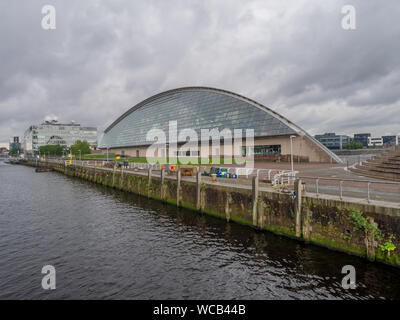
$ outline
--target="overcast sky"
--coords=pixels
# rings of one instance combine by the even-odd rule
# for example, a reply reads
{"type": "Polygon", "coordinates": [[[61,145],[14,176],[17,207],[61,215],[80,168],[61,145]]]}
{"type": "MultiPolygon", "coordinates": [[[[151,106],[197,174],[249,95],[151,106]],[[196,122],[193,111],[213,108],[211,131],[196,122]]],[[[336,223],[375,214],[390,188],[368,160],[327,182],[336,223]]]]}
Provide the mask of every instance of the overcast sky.
{"type": "Polygon", "coordinates": [[[213,0],[145,0],[75,1],[1,0],[0,5],[0,142],[8,141],[14,135],[22,136],[29,125],[41,123],[45,117],[56,117],[63,122],[74,120],[82,124],[98,126],[100,132],[125,111],[147,97],[169,89],[186,86],[210,86],[237,92],[274,109],[313,134],[334,131],[338,133],[372,132],[375,136],[400,133],[400,1],[393,0],[380,1],[280,0],[213,0]],[[344,4],[352,4],[356,9],[356,30],[343,30],[341,23],[343,16],[341,9],[344,4]],[[56,30],[43,30],[41,8],[48,3],[56,8],[56,30]]]}

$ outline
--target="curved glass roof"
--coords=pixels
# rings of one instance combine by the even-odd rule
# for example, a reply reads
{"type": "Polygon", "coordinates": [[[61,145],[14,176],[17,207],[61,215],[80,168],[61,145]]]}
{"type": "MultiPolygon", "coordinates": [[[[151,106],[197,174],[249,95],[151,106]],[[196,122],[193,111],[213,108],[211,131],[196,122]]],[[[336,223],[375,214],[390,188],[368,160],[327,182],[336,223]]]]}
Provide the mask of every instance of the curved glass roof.
{"type": "Polygon", "coordinates": [[[194,129],[200,138],[200,129],[217,129],[221,131],[226,128],[231,130],[238,129],[254,129],[254,137],[289,135],[294,134],[308,137],[332,157],[338,157],[296,125],[272,110],[254,101],[234,93],[218,89],[202,87],[187,87],[163,92],[147,99],[133,107],[120,117],[106,129],[99,148],[128,147],[150,145],[154,141],[146,141],[146,133],[152,129],[161,129],[168,133],[168,121],[177,121],[178,132],[184,129],[194,129]]]}

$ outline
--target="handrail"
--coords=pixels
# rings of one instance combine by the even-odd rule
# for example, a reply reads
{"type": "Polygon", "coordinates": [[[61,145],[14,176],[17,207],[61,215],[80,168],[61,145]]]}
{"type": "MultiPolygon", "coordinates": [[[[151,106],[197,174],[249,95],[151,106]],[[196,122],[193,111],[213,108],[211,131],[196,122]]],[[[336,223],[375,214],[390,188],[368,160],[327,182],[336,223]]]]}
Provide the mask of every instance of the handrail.
{"type": "Polygon", "coordinates": [[[298,176],[299,179],[304,178],[304,179],[323,180],[342,181],[358,182],[376,184],[382,184],[399,185],[400,187],[400,182],[388,181],[379,181],[361,180],[355,179],[337,178],[327,177],[323,177],[317,176],[319,177],[305,176],[298,176]]]}
{"type": "Polygon", "coordinates": [[[371,184],[391,185],[400,186],[400,183],[396,182],[388,181],[372,181],[366,180],[350,179],[346,179],[327,177],[318,177],[302,176],[298,176],[299,179],[310,179],[315,180],[316,192],[316,196],[319,197],[319,184],[320,180],[331,181],[338,181],[339,183],[339,197],[342,201],[343,197],[343,183],[346,182],[357,182],[365,184],[367,184],[367,199],[368,203],[370,202],[371,198],[371,184]]]}

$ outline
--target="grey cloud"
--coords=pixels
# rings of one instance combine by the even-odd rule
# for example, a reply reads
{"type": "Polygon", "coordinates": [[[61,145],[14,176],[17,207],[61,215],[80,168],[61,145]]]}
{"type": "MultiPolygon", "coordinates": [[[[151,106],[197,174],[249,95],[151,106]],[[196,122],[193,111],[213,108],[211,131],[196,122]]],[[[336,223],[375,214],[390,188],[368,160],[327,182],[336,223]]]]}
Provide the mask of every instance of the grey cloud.
{"type": "Polygon", "coordinates": [[[0,3],[0,112],[0,141],[7,141],[12,135],[21,135],[30,124],[41,122],[46,115],[55,114],[63,121],[76,120],[102,129],[130,107],[151,95],[175,87],[195,85],[214,86],[243,94],[273,108],[312,133],[335,131],[346,133],[369,131],[378,134],[400,131],[399,100],[400,72],[400,26],[396,23],[400,12],[400,6],[396,0],[386,1],[384,5],[379,1],[351,1],[357,10],[357,31],[345,31],[340,27],[342,1],[257,1],[193,1],[172,0],[164,1],[102,1],[96,0],[72,1],[17,1],[5,0],[0,3]],[[54,32],[41,30],[41,6],[52,3],[57,8],[57,28],[54,32]]]}

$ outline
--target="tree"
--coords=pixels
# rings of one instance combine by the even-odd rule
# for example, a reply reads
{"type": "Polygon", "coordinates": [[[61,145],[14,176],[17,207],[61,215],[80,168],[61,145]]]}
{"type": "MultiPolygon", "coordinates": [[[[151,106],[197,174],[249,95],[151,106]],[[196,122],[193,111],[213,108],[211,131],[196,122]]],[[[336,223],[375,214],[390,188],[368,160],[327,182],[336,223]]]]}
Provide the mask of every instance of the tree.
{"type": "Polygon", "coordinates": [[[87,141],[83,141],[77,140],[74,145],[71,146],[70,150],[73,155],[78,156],[76,155],[81,155],[90,154],[91,152],[90,146],[87,141]]]}
{"type": "Polygon", "coordinates": [[[13,157],[15,157],[19,156],[20,152],[20,145],[17,143],[10,143],[9,155],[13,157]]]}
{"type": "Polygon", "coordinates": [[[363,149],[363,144],[360,142],[354,141],[354,140],[352,141],[346,145],[346,148],[350,150],[353,149],[363,149]]]}
{"type": "Polygon", "coordinates": [[[13,157],[17,157],[19,154],[19,150],[15,148],[11,148],[13,149],[10,149],[9,154],[9,156],[13,157]]]}
{"type": "Polygon", "coordinates": [[[62,156],[63,154],[64,148],[60,145],[47,145],[39,147],[39,151],[41,155],[47,155],[58,156],[62,156]]]}

